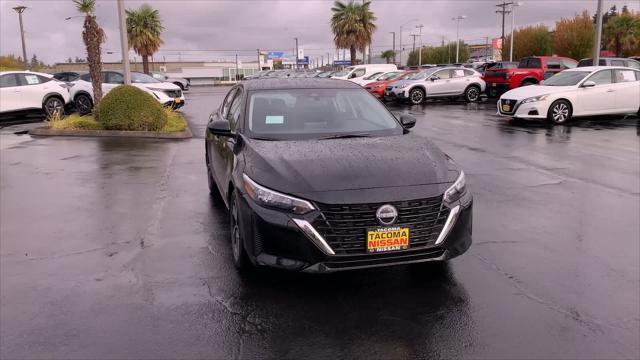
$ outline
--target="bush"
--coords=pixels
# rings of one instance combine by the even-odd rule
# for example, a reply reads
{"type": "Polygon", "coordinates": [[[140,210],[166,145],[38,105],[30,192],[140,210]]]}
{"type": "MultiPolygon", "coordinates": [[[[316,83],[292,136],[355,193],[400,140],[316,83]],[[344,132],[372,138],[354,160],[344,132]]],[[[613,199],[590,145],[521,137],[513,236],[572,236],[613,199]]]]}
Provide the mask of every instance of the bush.
{"type": "Polygon", "coordinates": [[[94,112],[96,118],[106,130],[150,131],[159,131],[167,124],[168,118],[163,106],[151,95],[142,90],[130,85],[122,85],[113,89],[105,96],[104,96],[94,112]]]}
{"type": "Polygon", "coordinates": [[[172,110],[169,108],[165,108],[168,118],[167,124],[160,130],[163,132],[181,132],[185,130],[187,126],[187,124],[183,117],[177,112],[172,110]]]}
{"type": "Polygon", "coordinates": [[[99,130],[103,129],[102,124],[96,121],[90,116],[81,116],[77,114],[73,114],[63,118],[61,115],[57,114],[49,117],[50,127],[53,129],[83,130],[99,130]]]}

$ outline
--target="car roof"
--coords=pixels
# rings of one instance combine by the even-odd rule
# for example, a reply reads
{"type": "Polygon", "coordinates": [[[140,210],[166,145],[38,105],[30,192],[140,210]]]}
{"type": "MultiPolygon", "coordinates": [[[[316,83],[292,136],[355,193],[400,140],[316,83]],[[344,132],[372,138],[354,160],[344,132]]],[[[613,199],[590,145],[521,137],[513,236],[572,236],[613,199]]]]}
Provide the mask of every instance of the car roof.
{"type": "Polygon", "coordinates": [[[296,89],[362,89],[362,87],[350,81],[324,78],[264,78],[266,79],[246,80],[242,84],[247,91],[258,90],[296,89]]]}
{"type": "Polygon", "coordinates": [[[566,71],[593,71],[597,70],[616,69],[627,69],[638,70],[627,67],[621,66],[587,66],[585,67],[579,67],[563,70],[566,71]]]}
{"type": "Polygon", "coordinates": [[[16,74],[20,73],[31,74],[39,75],[47,77],[51,77],[53,75],[47,73],[37,72],[25,70],[7,70],[9,71],[4,71],[0,72],[0,75],[9,74],[16,74]]]}

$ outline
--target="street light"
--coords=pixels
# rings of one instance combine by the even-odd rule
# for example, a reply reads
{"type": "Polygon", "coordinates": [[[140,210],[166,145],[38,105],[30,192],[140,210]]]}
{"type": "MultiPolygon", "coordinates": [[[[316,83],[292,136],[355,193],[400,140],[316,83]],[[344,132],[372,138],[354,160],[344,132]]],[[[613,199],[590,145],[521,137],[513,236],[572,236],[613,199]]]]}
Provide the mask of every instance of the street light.
{"type": "Polygon", "coordinates": [[[406,22],[400,26],[400,31],[399,35],[400,39],[400,52],[399,65],[402,65],[402,58],[403,50],[402,39],[403,41],[402,35],[402,31],[403,27],[412,22],[419,21],[417,18],[415,18],[406,22]]]}
{"type": "Polygon", "coordinates": [[[17,6],[12,9],[14,10],[18,13],[19,17],[19,21],[21,37],[22,46],[23,54],[23,59],[25,67],[25,69],[29,69],[30,68],[26,54],[26,50],[24,32],[23,26],[22,13],[28,8],[24,6],[17,6]]]}
{"type": "Polygon", "coordinates": [[[452,19],[453,21],[457,21],[457,26],[456,45],[456,63],[459,63],[459,28],[460,20],[466,19],[466,16],[464,15],[460,16],[454,17],[452,19]]]}
{"type": "Polygon", "coordinates": [[[396,60],[395,43],[395,31],[391,32],[388,32],[393,35],[393,44],[392,48],[393,54],[393,63],[396,64],[396,60]]]}
{"type": "Polygon", "coordinates": [[[420,69],[422,64],[421,61],[421,56],[422,44],[422,40],[421,36],[422,28],[425,26],[421,24],[419,25],[417,25],[416,28],[419,28],[420,45],[419,50],[419,67],[420,69]]]}
{"type": "Polygon", "coordinates": [[[524,4],[521,2],[516,2],[511,5],[511,9],[512,19],[511,27],[510,46],[510,52],[509,61],[512,62],[513,54],[514,34],[514,25],[515,11],[515,7],[521,6],[524,4]]]}
{"type": "Polygon", "coordinates": [[[298,38],[296,37],[294,38],[295,42],[295,52],[296,50],[295,59],[295,68],[298,69],[298,38]]]}

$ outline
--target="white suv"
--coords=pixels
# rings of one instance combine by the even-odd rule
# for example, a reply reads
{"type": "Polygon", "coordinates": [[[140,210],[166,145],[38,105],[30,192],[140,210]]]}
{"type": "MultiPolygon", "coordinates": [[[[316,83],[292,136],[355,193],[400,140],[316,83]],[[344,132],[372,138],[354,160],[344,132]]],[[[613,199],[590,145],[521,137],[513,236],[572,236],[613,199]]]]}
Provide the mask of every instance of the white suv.
{"type": "Polygon", "coordinates": [[[6,115],[20,112],[39,111],[43,111],[48,115],[52,115],[57,112],[62,113],[66,104],[70,102],[70,95],[66,84],[55,79],[49,74],[25,71],[5,71],[0,73],[0,114],[6,115]]]}
{"type": "Polygon", "coordinates": [[[480,73],[472,69],[457,67],[441,67],[424,70],[413,75],[404,80],[396,81],[386,87],[384,95],[386,100],[391,100],[402,101],[406,100],[415,105],[422,103],[426,98],[455,98],[463,96],[467,102],[474,102],[479,100],[481,93],[485,91],[486,85],[480,73]]]}
{"type": "MultiPolygon", "coordinates": [[[[175,109],[182,107],[185,103],[185,98],[183,92],[176,84],[161,82],[148,75],[142,73],[132,72],[131,75],[132,85],[137,87],[150,94],[164,106],[169,106],[175,109]]],[[[93,107],[93,89],[91,81],[90,74],[87,73],[82,75],[76,80],[71,83],[70,94],[78,112],[81,114],[89,113],[93,107]]],[[[102,85],[103,97],[112,89],[120,85],[124,84],[124,77],[122,73],[117,71],[102,71],[102,85]]]]}

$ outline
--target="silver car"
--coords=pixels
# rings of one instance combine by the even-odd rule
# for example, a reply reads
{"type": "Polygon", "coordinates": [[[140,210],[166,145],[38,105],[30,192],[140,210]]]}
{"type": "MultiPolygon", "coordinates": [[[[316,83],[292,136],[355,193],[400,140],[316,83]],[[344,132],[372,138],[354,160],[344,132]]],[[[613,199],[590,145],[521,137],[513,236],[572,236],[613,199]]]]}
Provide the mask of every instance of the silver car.
{"type": "Polygon", "coordinates": [[[428,98],[453,98],[464,97],[467,102],[474,102],[479,100],[481,93],[485,91],[486,85],[480,73],[472,69],[460,67],[440,67],[429,69],[416,73],[407,79],[393,82],[388,85],[385,90],[384,95],[385,100],[408,101],[415,105],[420,104],[428,98]]]}

